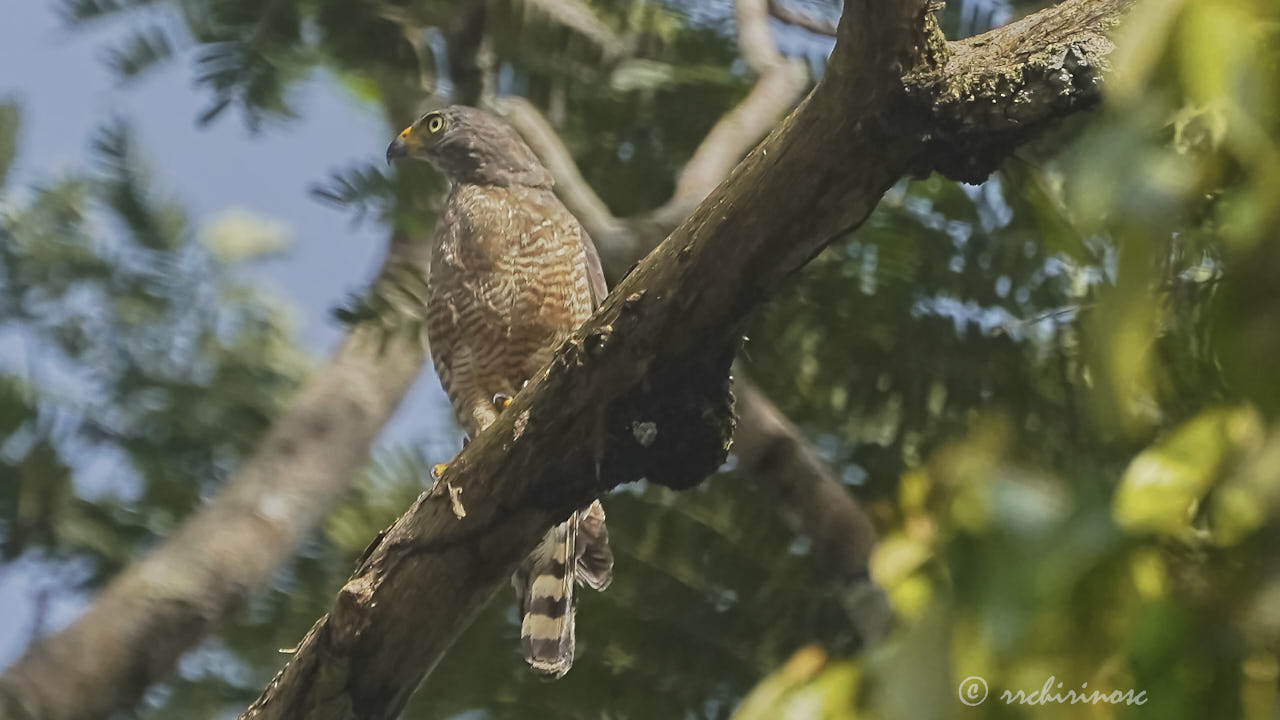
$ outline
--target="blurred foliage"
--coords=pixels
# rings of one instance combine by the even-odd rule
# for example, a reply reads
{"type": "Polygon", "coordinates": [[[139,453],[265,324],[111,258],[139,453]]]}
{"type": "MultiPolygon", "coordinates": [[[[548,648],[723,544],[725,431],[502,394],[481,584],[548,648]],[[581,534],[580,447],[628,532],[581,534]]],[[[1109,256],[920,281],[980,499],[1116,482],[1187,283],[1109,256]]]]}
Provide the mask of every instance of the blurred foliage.
{"type": "MultiPolygon", "coordinates": [[[[0,189],[0,328],[17,361],[0,376],[0,533],[5,561],[30,551],[49,561],[80,560],[85,585],[95,586],[173,528],[253,447],[273,416],[288,399],[307,362],[294,346],[282,309],[236,278],[236,269],[190,230],[184,213],[153,190],[129,129],[118,121],[104,126],[92,141],[96,166],[91,171],[31,189],[24,199],[0,189]]],[[[17,120],[3,124],[0,147],[11,147],[17,120]]],[[[17,109],[11,105],[4,115],[17,118],[17,109]]]]}
{"type": "MultiPolygon", "coordinates": [[[[1280,208],[1278,8],[1264,0],[1142,0],[1120,35],[1106,104],[973,188],[932,177],[896,186],[866,225],[824,251],[754,323],[745,355],[751,375],[809,436],[886,530],[871,567],[899,615],[890,637],[874,649],[861,648],[837,578],[749,487],[752,480],[731,469],[690,493],[627,487],[607,499],[619,570],[613,587],[580,600],[578,664],[561,682],[538,683],[521,663],[512,598],[504,593],[487,607],[412,701],[405,718],[811,718],[992,716],[1276,717],[1280,659],[1280,477],[1280,389],[1265,358],[1280,354],[1280,255],[1274,234],[1280,208]],[[1037,690],[1052,676],[1067,688],[1142,689],[1150,701],[1141,707],[1002,704],[1000,691],[1037,690]],[[976,710],[960,704],[959,683],[980,675],[992,696],[976,710]]],[[[250,448],[304,370],[279,309],[236,279],[237,265],[279,248],[280,227],[234,214],[199,233],[149,184],[129,132],[115,123],[96,139],[96,170],[3,197],[0,318],[36,360],[0,376],[0,534],[4,556],[87,561],[90,589],[171,528],[250,448]],[[97,479],[104,454],[129,472],[97,479]]],[[[290,121],[290,90],[319,68],[329,71],[358,101],[380,104],[395,128],[425,106],[488,91],[526,95],[548,115],[594,187],[618,215],[641,213],[666,201],[682,162],[752,81],[738,60],[728,0],[268,2],[233,0],[64,0],[68,22],[120,28],[105,60],[121,77],[140,78],[159,62],[185,61],[210,97],[204,120],[236,107],[253,129],[290,121]]],[[[328,602],[369,540],[418,495],[428,466],[457,450],[442,436],[423,448],[382,448],[322,530],[241,617],[183,660],[176,678],[151,692],[136,717],[231,717],[253,698],[328,602]]],[[[373,159],[333,159],[342,169],[315,185],[317,198],[412,235],[429,231],[439,207],[440,179],[426,168],[400,167],[393,178],[373,159]]],[[[1046,3],[970,0],[948,3],[941,20],[950,37],[965,37],[1046,3]]],[[[418,301],[421,278],[396,275],[336,312],[346,322],[395,317],[385,309],[418,301]]],[[[830,41],[774,26],[785,53],[820,58],[830,41]]],[[[0,105],[0,180],[14,153],[18,109],[0,105]]],[[[835,3],[794,1],[809,13],[832,15],[835,3]]]]}
{"type": "Polygon", "coordinates": [[[859,717],[919,717],[971,712],[957,697],[962,679],[979,675],[992,691],[981,711],[1000,717],[1276,717],[1280,645],[1279,458],[1277,385],[1267,360],[1277,348],[1277,168],[1280,10],[1272,2],[1140,2],[1121,31],[1107,103],[1050,156],[1020,156],[981,189],[962,189],[933,178],[901,187],[862,230],[823,254],[791,294],[762,317],[750,355],[774,397],[829,443],[836,461],[857,467],[887,532],[873,558],[872,575],[889,590],[900,621],[891,639],[856,663],[860,671],[830,693],[858,691],[854,704],[789,717],[841,717],[851,706],[859,717]],[[1146,690],[1149,701],[1143,706],[1020,706],[999,701],[1002,690],[1039,690],[1052,675],[1068,689],[1146,690]]]}

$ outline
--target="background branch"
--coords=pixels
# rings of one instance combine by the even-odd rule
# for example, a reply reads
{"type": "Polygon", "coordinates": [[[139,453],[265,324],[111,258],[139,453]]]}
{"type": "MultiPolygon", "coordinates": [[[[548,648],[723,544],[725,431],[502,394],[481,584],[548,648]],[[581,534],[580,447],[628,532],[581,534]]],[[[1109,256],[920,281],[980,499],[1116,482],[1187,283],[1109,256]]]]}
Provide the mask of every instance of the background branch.
{"type": "Polygon", "coordinates": [[[810,82],[805,62],[783,56],[775,45],[768,24],[768,11],[764,0],[738,0],[735,4],[739,51],[758,78],[745,98],[718,120],[683,167],[672,196],[659,207],[635,218],[618,219],[585,180],[555,130],[532,103],[521,97],[505,97],[489,100],[488,107],[506,118],[523,135],[557,179],[557,192],[595,240],[606,264],[614,274],[620,274],[676,227],[728,174],[735,164],[796,104],[810,82]]]}
{"type": "Polygon", "coordinates": [[[778,119],[798,101],[808,84],[808,70],[802,59],[784,57],[778,50],[768,23],[769,12],[765,0],[737,0],[735,7],[740,54],[759,78],[747,96],[719,120],[700,144],[682,171],[671,199],[652,213],[652,218],[661,226],[676,226],[725,178],[741,157],[777,124],[778,119]]]}
{"type": "Polygon", "coordinates": [[[571,30],[590,40],[599,47],[606,57],[616,57],[624,51],[624,44],[621,38],[605,23],[600,20],[592,8],[579,0],[521,0],[526,7],[571,30]]]}
{"type": "Polygon", "coordinates": [[[805,12],[797,10],[777,0],[768,0],[768,11],[773,17],[781,22],[801,28],[813,33],[828,36],[836,36],[836,23],[821,17],[816,17],[805,12]]]}
{"type": "MultiPolygon", "coordinates": [[[[0,679],[0,716],[57,720],[101,717],[135,704],[149,684],[168,673],[180,656],[245,602],[296,550],[347,489],[377,435],[420,372],[426,356],[421,344],[399,340],[386,341],[376,329],[353,329],[326,366],[310,375],[291,407],[274,425],[252,457],[229,479],[215,499],[196,512],[164,544],[117,576],[72,625],[36,643],[0,679]]],[[[425,267],[426,244],[397,239],[382,272],[407,265],[425,267]]]]}

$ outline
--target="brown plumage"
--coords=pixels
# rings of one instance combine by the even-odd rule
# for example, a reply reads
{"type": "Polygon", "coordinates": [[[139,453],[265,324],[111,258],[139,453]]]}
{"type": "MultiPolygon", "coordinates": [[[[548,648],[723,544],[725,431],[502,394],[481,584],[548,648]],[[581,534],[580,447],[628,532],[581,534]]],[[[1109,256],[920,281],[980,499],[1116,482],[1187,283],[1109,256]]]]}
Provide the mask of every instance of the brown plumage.
{"type": "MultiPolygon", "coordinates": [[[[427,114],[393,141],[387,152],[388,161],[401,155],[429,160],[447,174],[453,186],[433,239],[428,285],[427,329],[434,365],[464,430],[472,437],[496,420],[501,408],[495,397],[514,396],[528,379],[551,359],[554,349],[589,316],[607,292],[597,251],[577,220],[552,192],[552,178],[518,134],[500,119],[473,108],[455,106],[427,114]]],[[[612,578],[612,561],[603,509],[597,501],[549,531],[512,577],[523,618],[521,636],[526,659],[535,670],[558,678],[572,666],[574,651],[575,582],[603,590],[612,578]]]]}

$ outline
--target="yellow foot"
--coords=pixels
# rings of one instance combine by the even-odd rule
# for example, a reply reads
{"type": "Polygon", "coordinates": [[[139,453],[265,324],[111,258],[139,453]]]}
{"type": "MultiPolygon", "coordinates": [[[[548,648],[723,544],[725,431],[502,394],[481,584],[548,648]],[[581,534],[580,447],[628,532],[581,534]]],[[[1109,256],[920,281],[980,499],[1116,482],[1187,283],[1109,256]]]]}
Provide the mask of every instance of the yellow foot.
{"type": "Polygon", "coordinates": [[[430,472],[431,478],[435,481],[439,481],[448,467],[448,463],[437,463],[432,466],[430,472]]]}
{"type": "Polygon", "coordinates": [[[513,398],[511,396],[501,393],[499,393],[494,395],[492,402],[499,412],[504,411],[511,403],[513,398]]]}

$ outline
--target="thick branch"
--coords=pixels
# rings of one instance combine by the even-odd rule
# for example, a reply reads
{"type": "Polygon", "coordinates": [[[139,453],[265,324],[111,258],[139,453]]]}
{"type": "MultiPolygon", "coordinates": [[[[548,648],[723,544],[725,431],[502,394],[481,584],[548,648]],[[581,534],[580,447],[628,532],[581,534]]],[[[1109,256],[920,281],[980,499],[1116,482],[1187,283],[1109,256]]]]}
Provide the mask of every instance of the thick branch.
{"type": "MultiPolygon", "coordinates": [[[[350,334],[326,367],[310,376],[290,410],[276,422],[254,455],[226,484],[216,498],[190,518],[162,546],[115,578],[81,617],[66,629],[37,643],[0,678],[0,716],[52,720],[100,718],[134,704],[151,682],[167,674],[180,656],[264,584],[295,550],[345,491],[375,437],[419,373],[425,357],[421,346],[393,341],[383,353],[378,339],[361,330],[350,334]]],[[[423,259],[420,247],[401,242],[395,264],[423,259]]]]}
{"type": "MultiPolygon", "coordinates": [[[[496,424],[480,435],[450,467],[443,480],[462,489],[467,517],[456,518],[444,496],[426,494],[372,546],[328,614],[307,635],[295,656],[245,716],[250,717],[393,718],[412,690],[545,528],[615,484],[642,474],[688,483],[715,469],[727,429],[721,382],[745,315],[826,243],[864,221],[886,189],[909,170],[929,165],[924,138],[934,131],[902,80],[903,71],[937,72],[951,83],[959,79],[929,65],[945,60],[923,22],[921,4],[891,0],[858,0],[847,5],[830,71],[808,100],[748,157],[668,239],[623,280],[600,309],[517,398],[496,424]],[[650,433],[632,431],[653,422],[657,442],[650,433]]],[[[1022,116],[1035,124],[1096,102],[1096,89],[1091,84],[1074,86],[1078,97],[1022,116]]],[[[1106,5],[1113,14],[1128,5],[1122,0],[1074,0],[1041,15],[1076,14],[1083,8],[1106,5]]],[[[1066,24],[1052,42],[1071,47],[1077,28],[1066,24]]],[[[1021,43],[1007,38],[998,59],[1021,52],[1021,43]]]]}
{"type": "MultiPolygon", "coordinates": [[[[608,272],[619,278],[727,176],[733,165],[792,107],[809,80],[801,64],[786,59],[777,49],[769,29],[764,4],[758,0],[738,0],[739,50],[761,77],[748,97],[718,122],[699,147],[674,198],[646,219],[621,220],[615,217],[583,176],[555,129],[528,100],[518,97],[500,98],[491,105],[518,129],[555,178],[557,192],[600,246],[608,272]]],[[[770,491],[780,493],[784,501],[779,505],[798,532],[806,534],[809,528],[839,528],[845,532],[825,532],[818,540],[844,580],[860,584],[865,578],[865,561],[875,541],[874,525],[819,457],[816,449],[780,411],[745,379],[741,367],[734,370],[743,391],[738,409],[737,451],[740,469],[770,478],[770,491]],[[827,503],[811,500],[840,497],[827,503]]]]}
{"type": "MultiPolygon", "coordinates": [[[[865,580],[866,561],[876,537],[872,522],[820,458],[816,449],[790,421],[745,377],[742,368],[733,371],[739,383],[738,426],[734,440],[740,468],[750,475],[770,478],[767,491],[781,495],[779,506],[798,533],[813,535],[839,575],[847,581],[858,582],[865,580]]],[[[511,119],[555,177],[557,191],[594,235],[614,238],[631,228],[614,229],[626,223],[614,217],[580,173],[564,143],[533,105],[521,97],[499,99],[494,107],[511,119]]],[[[601,242],[607,269],[617,277],[639,259],[630,243],[620,249],[601,242]]]]}
{"type": "MultiPolygon", "coordinates": [[[[769,479],[762,490],[778,495],[780,508],[797,533],[811,535],[825,556],[831,560],[838,575],[847,582],[862,583],[866,578],[866,561],[877,537],[871,520],[833,474],[804,435],[745,377],[741,368],[735,368],[738,423],[734,442],[740,468],[750,475],[769,479]]],[[[509,118],[556,178],[556,190],[594,236],[615,237],[631,228],[615,229],[626,222],[615,218],[582,176],[564,144],[536,107],[521,97],[500,98],[493,106],[509,118]]],[[[619,277],[640,258],[631,244],[618,248],[601,243],[608,271],[619,277]]],[[[865,638],[875,634],[872,628],[860,628],[865,638]]],[[[883,619],[885,613],[876,611],[874,618],[883,619]]]]}
{"type": "Polygon", "coordinates": [[[946,43],[947,64],[923,69],[906,79],[914,109],[928,115],[928,162],[916,172],[935,170],[951,178],[967,182],[981,182],[1017,147],[1069,114],[1090,108],[1100,100],[1099,83],[1109,68],[1109,56],[1114,47],[1108,35],[1134,0],[1096,0],[1089,2],[1067,2],[967,41],[946,43]]]}

